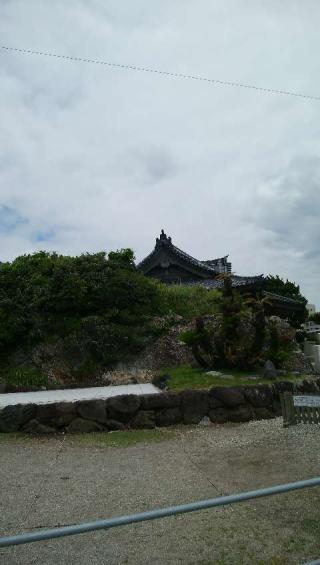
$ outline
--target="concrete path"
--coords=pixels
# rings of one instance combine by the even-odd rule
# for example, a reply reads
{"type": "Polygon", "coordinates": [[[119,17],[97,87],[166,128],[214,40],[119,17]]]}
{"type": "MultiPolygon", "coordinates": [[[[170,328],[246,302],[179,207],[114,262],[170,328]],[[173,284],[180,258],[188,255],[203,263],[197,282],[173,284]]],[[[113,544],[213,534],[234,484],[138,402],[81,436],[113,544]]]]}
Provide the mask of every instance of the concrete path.
{"type": "Polygon", "coordinates": [[[140,384],[85,388],[75,389],[69,389],[42,391],[33,392],[15,393],[0,394],[0,408],[11,405],[24,404],[44,404],[57,402],[86,400],[97,399],[106,399],[110,397],[129,394],[138,395],[160,393],[159,389],[152,384],[148,383],[146,384],[140,384]]]}

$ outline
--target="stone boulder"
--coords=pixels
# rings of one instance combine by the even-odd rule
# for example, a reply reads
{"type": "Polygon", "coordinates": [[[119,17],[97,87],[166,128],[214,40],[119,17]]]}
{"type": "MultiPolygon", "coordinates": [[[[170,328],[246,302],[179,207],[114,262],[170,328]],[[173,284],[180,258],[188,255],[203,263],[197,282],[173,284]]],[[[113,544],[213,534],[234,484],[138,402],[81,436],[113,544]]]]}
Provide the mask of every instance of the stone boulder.
{"type": "Polygon", "coordinates": [[[183,391],[182,396],[182,400],[183,422],[186,424],[198,424],[204,416],[208,415],[209,405],[209,399],[207,390],[193,390],[192,389],[183,391]]]}
{"type": "Polygon", "coordinates": [[[262,407],[255,407],[254,410],[254,419],[257,420],[271,419],[275,417],[275,416],[274,412],[272,408],[268,408],[264,407],[260,406],[262,407]]]}
{"type": "Polygon", "coordinates": [[[176,407],[172,408],[167,408],[161,409],[157,412],[156,417],[156,425],[160,427],[170,426],[171,425],[175,425],[181,423],[183,418],[181,409],[179,407],[176,407]]]}
{"type": "Polygon", "coordinates": [[[204,416],[200,421],[198,424],[200,426],[207,426],[211,425],[211,422],[209,417],[208,416],[204,416]]]}
{"type": "Polygon", "coordinates": [[[213,396],[212,395],[210,390],[208,394],[209,405],[210,409],[221,408],[219,407],[224,407],[224,404],[219,400],[213,396]]]}
{"type": "Polygon", "coordinates": [[[289,381],[280,381],[282,382],[277,382],[272,385],[274,394],[277,397],[279,397],[279,394],[283,392],[294,392],[295,384],[289,381]]]}
{"type": "Polygon", "coordinates": [[[319,394],[319,390],[318,385],[316,381],[309,381],[305,380],[297,387],[299,391],[304,394],[319,394]]]}
{"type": "Polygon", "coordinates": [[[106,423],[107,419],[106,401],[102,399],[95,399],[93,400],[81,401],[77,403],[76,407],[78,415],[83,419],[95,421],[104,424],[106,423]]]}
{"type": "Polygon", "coordinates": [[[108,430],[113,431],[123,431],[127,429],[125,425],[121,422],[113,419],[108,419],[106,423],[108,430]]]}
{"type": "Polygon", "coordinates": [[[180,394],[173,392],[165,392],[158,394],[153,394],[140,396],[141,402],[141,409],[146,410],[164,408],[171,408],[180,406],[181,401],[180,394]]]}
{"type": "Polygon", "coordinates": [[[221,402],[224,406],[232,408],[240,405],[245,403],[245,399],[241,389],[240,388],[232,387],[214,387],[209,392],[209,396],[221,402]]]}
{"type": "Polygon", "coordinates": [[[18,405],[7,406],[0,411],[0,432],[13,432],[17,431],[27,422],[35,418],[36,412],[36,405],[31,404],[23,405],[20,404],[18,405]]]}
{"type": "Polygon", "coordinates": [[[76,408],[74,403],[70,402],[60,402],[55,404],[55,412],[54,421],[55,425],[59,427],[59,428],[67,426],[71,423],[71,421],[77,417],[76,408]]]}
{"type": "Polygon", "coordinates": [[[105,428],[100,424],[94,421],[80,418],[76,418],[76,419],[72,421],[66,429],[67,433],[81,433],[96,432],[103,431],[105,428]]]}
{"type": "Polygon", "coordinates": [[[247,405],[240,405],[236,407],[229,410],[228,411],[228,421],[235,422],[246,422],[251,420],[254,419],[254,411],[252,407],[250,405],[246,404],[247,405]]]}
{"type": "Polygon", "coordinates": [[[37,406],[37,413],[36,418],[40,423],[49,424],[52,422],[54,422],[57,415],[56,409],[56,405],[55,403],[51,403],[49,404],[41,404],[37,406]]]}
{"type": "Polygon", "coordinates": [[[277,377],[277,371],[274,364],[271,360],[267,360],[265,363],[263,370],[263,377],[267,379],[276,379],[277,377]]]}
{"type": "Polygon", "coordinates": [[[147,411],[143,410],[138,412],[131,423],[131,427],[133,428],[142,429],[152,429],[154,428],[156,424],[155,419],[155,411],[147,411]]]}
{"type": "Polygon", "coordinates": [[[112,397],[107,400],[107,411],[109,419],[114,419],[126,423],[130,421],[139,409],[141,401],[139,396],[133,395],[124,395],[122,396],[112,397]]]}
{"type": "Polygon", "coordinates": [[[251,405],[255,407],[263,407],[272,406],[273,401],[274,397],[272,390],[268,385],[257,385],[259,386],[245,388],[243,391],[244,396],[251,405]]]}
{"type": "Polygon", "coordinates": [[[56,429],[54,427],[46,425],[41,423],[37,420],[36,419],[32,419],[25,424],[23,428],[22,428],[25,433],[28,433],[36,435],[43,435],[56,433],[56,429]]]}
{"type": "Polygon", "coordinates": [[[224,407],[220,406],[209,410],[209,417],[212,423],[222,424],[228,421],[228,410],[224,407]]]}

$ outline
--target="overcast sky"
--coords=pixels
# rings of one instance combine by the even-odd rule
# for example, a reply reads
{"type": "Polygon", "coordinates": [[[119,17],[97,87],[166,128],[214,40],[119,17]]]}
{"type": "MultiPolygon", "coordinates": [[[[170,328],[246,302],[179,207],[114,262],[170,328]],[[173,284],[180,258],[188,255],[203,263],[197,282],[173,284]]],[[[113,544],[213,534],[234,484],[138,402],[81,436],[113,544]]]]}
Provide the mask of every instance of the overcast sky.
{"type": "MultiPolygon", "coordinates": [[[[320,102],[188,80],[9,52],[0,49],[0,232],[2,261],[39,249],[54,250],[67,254],[132,247],[138,260],[150,252],[162,227],[172,237],[174,243],[197,258],[208,259],[229,254],[236,274],[278,274],[300,283],[302,292],[320,308],[320,160],[320,102]]],[[[316,0],[164,0],[160,2],[105,0],[0,0],[0,44],[23,48],[197,75],[320,96],[320,2],[316,0]]]]}

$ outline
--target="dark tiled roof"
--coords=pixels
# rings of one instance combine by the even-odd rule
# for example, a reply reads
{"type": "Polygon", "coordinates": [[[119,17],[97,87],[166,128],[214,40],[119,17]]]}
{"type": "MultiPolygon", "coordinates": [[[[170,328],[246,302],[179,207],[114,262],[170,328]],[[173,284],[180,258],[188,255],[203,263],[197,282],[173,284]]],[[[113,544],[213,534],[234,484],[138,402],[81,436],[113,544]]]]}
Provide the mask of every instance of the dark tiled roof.
{"type": "MultiPolygon", "coordinates": [[[[232,275],[231,278],[233,287],[238,287],[255,285],[263,283],[264,279],[263,275],[257,276],[242,276],[232,275]]],[[[199,285],[205,288],[210,289],[218,289],[223,287],[223,279],[217,278],[213,279],[206,279],[198,281],[199,280],[189,281],[183,284],[190,286],[194,286],[199,285]]]]}
{"type": "Polygon", "coordinates": [[[231,274],[232,270],[232,264],[226,259],[228,259],[228,255],[226,256],[209,260],[202,260],[201,262],[209,266],[210,266],[220,273],[226,273],[231,274]]]}
{"type": "Polygon", "coordinates": [[[201,261],[196,259],[180,249],[172,244],[172,247],[169,249],[176,255],[180,258],[193,265],[204,270],[208,271],[208,273],[216,274],[216,270],[211,266],[201,261]]]}
{"type": "Polygon", "coordinates": [[[214,267],[193,257],[172,244],[171,238],[167,238],[166,234],[161,234],[159,240],[157,237],[155,249],[137,265],[137,269],[141,269],[149,263],[157,253],[161,247],[166,248],[174,255],[188,263],[193,266],[200,269],[205,272],[214,276],[218,273],[214,267]]]}
{"type": "Polygon", "coordinates": [[[302,299],[294,299],[276,294],[277,293],[272,293],[267,291],[263,291],[263,295],[267,298],[277,301],[290,304],[296,304],[298,303],[302,305],[306,302],[302,299]]]}
{"type": "Polygon", "coordinates": [[[137,264],[137,268],[140,269],[150,261],[148,260],[151,260],[155,254],[155,248],[151,253],[147,255],[144,259],[137,264]]]}
{"type": "Polygon", "coordinates": [[[201,269],[202,273],[208,273],[209,276],[215,276],[222,272],[221,266],[225,266],[228,272],[231,272],[231,263],[227,262],[228,255],[219,258],[208,260],[199,260],[190,255],[173,244],[171,238],[166,235],[162,229],[160,237],[156,239],[156,245],[153,251],[138,264],[136,268],[143,270],[152,260],[157,254],[160,248],[166,248],[174,256],[184,261],[190,265],[199,269],[201,269]]]}
{"type": "Polygon", "coordinates": [[[226,256],[218,258],[207,260],[202,260],[201,262],[208,265],[211,265],[218,262],[221,262],[226,264],[227,262],[228,255],[226,255],[226,256]]]}

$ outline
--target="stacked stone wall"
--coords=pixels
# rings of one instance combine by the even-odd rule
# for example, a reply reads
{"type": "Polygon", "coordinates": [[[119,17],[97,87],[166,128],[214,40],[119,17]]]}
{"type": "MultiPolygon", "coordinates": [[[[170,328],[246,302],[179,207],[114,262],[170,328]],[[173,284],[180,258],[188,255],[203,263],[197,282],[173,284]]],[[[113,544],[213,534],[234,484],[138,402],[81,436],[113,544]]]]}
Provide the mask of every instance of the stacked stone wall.
{"type": "Polygon", "coordinates": [[[300,394],[320,394],[320,379],[297,383],[287,382],[279,382],[272,385],[266,385],[230,387],[215,387],[209,390],[186,390],[179,392],[164,392],[157,394],[136,396],[128,395],[114,397],[104,400],[100,399],[74,402],[65,402],[37,405],[33,404],[8,406],[0,410],[0,433],[20,431],[37,434],[94,432],[133,429],[146,429],[183,424],[198,424],[204,417],[208,417],[212,423],[221,424],[228,422],[244,422],[255,420],[274,418],[281,415],[280,400],[279,393],[285,391],[290,391],[300,394]]]}

